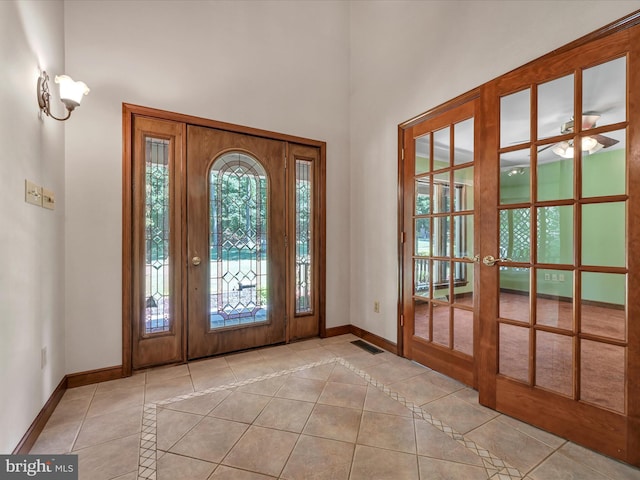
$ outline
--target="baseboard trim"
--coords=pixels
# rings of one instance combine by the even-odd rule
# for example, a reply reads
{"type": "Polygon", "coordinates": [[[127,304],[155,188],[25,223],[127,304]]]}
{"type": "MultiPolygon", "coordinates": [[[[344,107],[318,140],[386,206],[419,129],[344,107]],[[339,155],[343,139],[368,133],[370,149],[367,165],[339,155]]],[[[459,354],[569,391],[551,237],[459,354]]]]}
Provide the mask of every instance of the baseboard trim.
{"type": "Polygon", "coordinates": [[[116,379],[123,377],[123,366],[115,366],[100,369],[65,375],[60,382],[38,414],[33,422],[12,453],[24,455],[29,453],[64,394],[67,389],[101,382],[116,379]]]}
{"type": "Polygon", "coordinates": [[[18,455],[28,454],[62,397],[67,388],[67,377],[65,376],[60,382],[34,420],[27,431],[11,454],[18,455]]]}
{"type": "Polygon", "coordinates": [[[96,383],[123,378],[123,369],[122,364],[118,366],[106,367],[105,368],[70,374],[66,375],[67,383],[67,388],[72,388],[96,383]]]}
{"type": "Polygon", "coordinates": [[[329,337],[347,334],[351,333],[378,347],[386,350],[398,356],[398,349],[397,344],[365,330],[359,327],[352,325],[343,325],[338,327],[326,328],[326,336],[329,337]]]}

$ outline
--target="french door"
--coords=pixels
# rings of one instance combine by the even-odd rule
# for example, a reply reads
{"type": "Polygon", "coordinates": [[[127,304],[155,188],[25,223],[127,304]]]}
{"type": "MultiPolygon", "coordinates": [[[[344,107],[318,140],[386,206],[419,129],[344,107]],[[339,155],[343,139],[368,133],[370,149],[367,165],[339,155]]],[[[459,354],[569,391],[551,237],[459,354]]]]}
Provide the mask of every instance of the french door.
{"type": "Polygon", "coordinates": [[[404,355],[475,387],[476,382],[475,355],[475,332],[477,328],[476,279],[477,275],[475,198],[478,192],[475,186],[475,127],[474,117],[477,101],[470,101],[464,105],[429,119],[404,131],[405,162],[404,167],[404,222],[411,234],[405,236],[403,247],[404,258],[403,285],[404,355]]]}
{"type": "Polygon", "coordinates": [[[289,341],[322,334],[324,330],[325,234],[325,143],[141,107],[125,105],[123,269],[123,370],[129,374],[132,370],[289,341]]]}
{"type": "Polygon", "coordinates": [[[404,158],[401,162],[402,207],[402,276],[401,321],[403,354],[477,388],[482,404],[629,463],[640,465],[640,266],[637,254],[640,240],[640,27],[634,27],[540,59],[497,79],[402,128],[404,158]],[[463,148],[467,143],[458,134],[473,117],[475,148],[463,148]],[[464,337],[471,334],[473,348],[464,350],[464,337]],[[465,201],[460,195],[465,188],[476,193],[465,201]],[[463,170],[474,168],[474,175],[463,175],[463,170]],[[464,327],[465,314],[474,319],[464,327]]]}

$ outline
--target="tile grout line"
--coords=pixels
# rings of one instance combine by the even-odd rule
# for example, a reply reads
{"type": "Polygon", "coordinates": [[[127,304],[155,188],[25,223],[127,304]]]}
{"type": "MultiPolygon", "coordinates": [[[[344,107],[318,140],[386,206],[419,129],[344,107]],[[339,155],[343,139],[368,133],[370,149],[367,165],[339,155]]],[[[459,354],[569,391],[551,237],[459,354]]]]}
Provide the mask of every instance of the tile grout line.
{"type": "Polygon", "coordinates": [[[199,391],[181,395],[143,405],[143,416],[141,432],[137,480],[156,480],[157,474],[157,407],[180,401],[251,384],[261,381],[282,376],[323,365],[334,363],[340,364],[362,378],[369,384],[375,387],[410,410],[417,418],[422,419],[457,442],[468,450],[480,457],[488,478],[498,480],[519,480],[524,477],[520,471],[465,437],[421,408],[376,380],[370,375],[354,366],[342,357],[335,357],[328,359],[236,382],[199,391]]]}
{"type": "Polygon", "coordinates": [[[429,413],[379,382],[365,372],[352,365],[342,357],[335,360],[340,364],[344,366],[387,395],[400,403],[413,412],[417,417],[422,419],[450,437],[466,448],[480,457],[487,472],[488,478],[503,479],[522,479],[523,475],[515,468],[505,462],[487,450],[479,446],[474,442],[465,438],[464,436],[434,417],[429,413]]]}
{"type": "Polygon", "coordinates": [[[157,407],[183,400],[189,399],[224,390],[227,390],[261,381],[286,375],[314,367],[337,362],[337,357],[323,360],[317,362],[256,377],[220,386],[213,387],[201,391],[180,395],[164,400],[143,405],[143,414],[139,453],[138,469],[137,480],[156,480],[157,474],[157,407]]]}

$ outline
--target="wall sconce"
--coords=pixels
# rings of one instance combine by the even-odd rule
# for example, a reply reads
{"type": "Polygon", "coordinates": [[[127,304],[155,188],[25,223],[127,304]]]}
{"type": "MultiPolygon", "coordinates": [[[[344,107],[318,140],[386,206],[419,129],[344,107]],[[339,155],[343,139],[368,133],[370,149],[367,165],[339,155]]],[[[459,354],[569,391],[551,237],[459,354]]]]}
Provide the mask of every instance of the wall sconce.
{"type": "Polygon", "coordinates": [[[55,76],[54,81],[60,85],[60,99],[65,105],[68,114],[63,118],[56,117],[50,110],[50,94],[48,82],[50,77],[44,70],[38,80],[37,89],[37,93],[39,106],[42,112],[51,117],[59,121],[66,121],[70,116],[72,111],[80,105],[83,96],[88,94],[90,90],[84,82],[78,81],[77,82],[67,75],[55,76]]]}

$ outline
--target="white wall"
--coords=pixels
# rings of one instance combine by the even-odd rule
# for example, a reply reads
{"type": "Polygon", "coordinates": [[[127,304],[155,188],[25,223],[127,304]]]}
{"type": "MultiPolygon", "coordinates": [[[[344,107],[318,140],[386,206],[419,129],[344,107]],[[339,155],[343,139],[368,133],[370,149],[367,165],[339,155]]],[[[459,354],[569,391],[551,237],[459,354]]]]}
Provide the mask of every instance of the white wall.
{"type": "Polygon", "coordinates": [[[122,144],[121,103],[126,102],[327,141],[327,251],[327,327],[349,324],[349,138],[348,107],[349,63],[348,4],[340,1],[252,1],[167,1],[155,2],[131,1],[65,1],[66,67],[71,76],[85,81],[92,91],[67,127],[66,154],[66,231],[67,373],[121,364],[121,184],[122,144]]]}
{"type": "MultiPolygon", "coordinates": [[[[2,147],[0,157],[0,390],[0,453],[11,453],[65,373],[64,312],[64,125],[49,118],[39,119],[39,109],[36,97],[36,85],[40,67],[51,73],[63,72],[64,63],[63,34],[63,5],[62,1],[36,2],[1,1],[0,9],[0,143],[2,147]],[[47,187],[56,193],[56,209],[52,212],[24,202],[25,178],[47,187]],[[41,370],[41,350],[47,348],[47,365],[41,370]]],[[[53,108],[59,115],[65,110],[57,98],[52,98],[53,108]]]]}
{"type": "Polygon", "coordinates": [[[417,115],[640,8],[639,1],[530,0],[510,1],[448,1],[355,1],[350,4],[351,90],[350,105],[351,225],[351,323],[390,340],[397,341],[397,125],[417,115]],[[375,299],[381,302],[380,315],[372,312],[375,299]]]}

